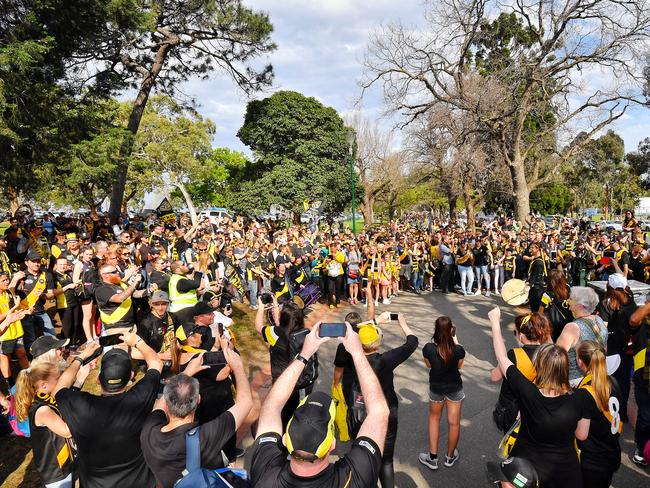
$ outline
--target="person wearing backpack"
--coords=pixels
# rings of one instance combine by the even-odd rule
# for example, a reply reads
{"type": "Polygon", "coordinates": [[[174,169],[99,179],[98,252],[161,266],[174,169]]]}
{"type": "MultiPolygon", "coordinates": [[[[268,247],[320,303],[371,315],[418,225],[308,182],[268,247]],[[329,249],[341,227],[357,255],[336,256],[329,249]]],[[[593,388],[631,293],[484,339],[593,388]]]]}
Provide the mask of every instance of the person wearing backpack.
{"type": "MultiPolygon", "coordinates": [[[[365,354],[380,382],[390,410],[387,435],[382,458],[382,464],[379,476],[382,488],[392,488],[394,484],[394,476],[393,459],[398,427],[398,407],[399,401],[394,386],[394,370],[411,356],[418,346],[418,339],[409,328],[403,315],[398,314],[398,323],[406,339],[402,345],[393,349],[380,353],[379,349],[382,341],[381,331],[375,325],[364,325],[358,328],[358,333],[365,354]]],[[[348,426],[351,438],[355,438],[367,414],[366,405],[354,367],[354,362],[351,354],[346,354],[339,357],[339,362],[335,362],[335,367],[334,379],[341,378],[349,378],[350,384],[343,387],[343,391],[349,393],[345,400],[348,407],[348,426]],[[352,371],[349,375],[343,375],[345,370],[352,371]]]]}
{"type": "Polygon", "coordinates": [[[447,454],[444,463],[446,467],[451,467],[455,464],[459,457],[457,446],[459,440],[461,411],[462,403],[465,397],[460,370],[463,366],[465,355],[465,350],[458,342],[456,335],[456,328],[449,317],[441,316],[435,322],[435,328],[431,341],[424,346],[423,353],[425,365],[430,368],[429,377],[429,388],[430,398],[428,423],[429,441],[429,452],[419,454],[419,461],[426,466],[433,470],[438,470],[438,461],[437,454],[441,417],[443,408],[446,404],[449,429],[447,454]]]}
{"type": "MultiPolygon", "coordinates": [[[[272,380],[274,384],[296,355],[302,348],[302,344],[309,331],[305,328],[303,311],[293,302],[287,302],[283,304],[281,310],[276,298],[274,296],[271,311],[277,325],[265,325],[265,307],[259,307],[256,317],[255,326],[262,338],[269,346],[272,380]]],[[[315,353],[309,360],[296,383],[295,388],[289,399],[284,406],[282,413],[283,426],[286,426],[293,413],[301,400],[312,391],[314,383],[318,376],[318,358],[315,353]]]]}
{"type": "Polygon", "coordinates": [[[569,306],[569,299],[571,289],[567,283],[563,270],[552,270],[548,272],[547,281],[547,287],[542,295],[540,309],[532,311],[543,313],[550,321],[552,328],[552,338],[555,342],[560,335],[565,325],[571,321],[572,315],[569,306]]]}
{"type": "Polygon", "coordinates": [[[387,432],[389,409],[384,397],[380,383],[367,359],[358,336],[346,322],[346,336],[338,338],[352,356],[367,407],[367,415],[348,453],[331,465],[328,456],[337,447],[334,430],[336,406],[330,395],[322,392],[314,392],[302,401],[285,429],[282,425],[281,411],[288,400],[307,362],[328,339],[319,337],[320,321],[306,337],[301,351],[275,382],[265,400],[260,413],[256,438],[252,454],[250,477],[255,488],[301,488],[307,486],[314,488],[344,487],[349,488],[367,488],[376,486],[387,432]]]}
{"type": "Polygon", "coordinates": [[[196,418],[197,408],[201,401],[199,393],[199,382],[193,375],[209,368],[203,364],[203,353],[189,362],[184,373],[171,377],[163,389],[163,397],[155,402],[153,411],[145,421],[140,436],[142,451],[146,462],[156,479],[158,488],[171,488],[181,478],[186,467],[186,435],[196,427],[199,438],[201,468],[213,470],[227,465],[227,458],[222,451],[249,414],[253,406],[250,386],[240,357],[229,345],[223,348],[224,356],[235,378],[237,393],[234,405],[216,418],[200,425],[196,418]]]}
{"type": "Polygon", "coordinates": [[[578,442],[582,475],[582,487],[587,488],[608,488],[615,472],[619,469],[621,462],[621,449],[619,439],[623,423],[621,406],[621,391],[616,379],[607,375],[606,360],[604,350],[596,341],[582,341],[576,349],[577,361],[585,375],[578,388],[587,390],[589,394],[586,407],[586,418],[591,418],[588,438],[578,442]]]}
{"type": "MultiPolygon", "coordinates": [[[[522,347],[517,347],[509,350],[507,354],[508,358],[522,373],[528,379],[532,381],[536,374],[532,361],[535,352],[540,344],[551,343],[551,326],[547,317],[540,313],[519,315],[515,320],[515,336],[522,347]]],[[[517,418],[519,410],[517,399],[508,381],[502,381],[498,400],[493,413],[493,418],[497,428],[505,434],[511,429],[517,418]]],[[[492,372],[491,377],[492,381],[499,381],[504,378],[498,366],[492,372]]]]}
{"type": "Polygon", "coordinates": [[[593,289],[585,287],[571,287],[570,308],[575,320],[567,324],[555,343],[567,351],[569,358],[569,382],[572,387],[577,387],[584,375],[577,364],[575,348],[580,342],[587,340],[596,340],[605,350],[607,343],[607,328],[601,318],[594,312],[599,302],[599,297],[593,289]]]}

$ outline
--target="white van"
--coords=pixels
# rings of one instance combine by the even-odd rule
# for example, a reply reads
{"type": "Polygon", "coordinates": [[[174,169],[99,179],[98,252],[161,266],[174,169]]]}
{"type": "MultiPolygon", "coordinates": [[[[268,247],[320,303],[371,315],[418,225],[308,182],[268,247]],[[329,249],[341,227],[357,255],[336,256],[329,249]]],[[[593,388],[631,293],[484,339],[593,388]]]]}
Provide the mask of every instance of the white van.
{"type": "Polygon", "coordinates": [[[232,216],[227,209],[223,208],[213,207],[200,212],[199,217],[201,219],[208,217],[212,224],[216,224],[220,223],[222,219],[226,217],[232,220],[232,216]]]}

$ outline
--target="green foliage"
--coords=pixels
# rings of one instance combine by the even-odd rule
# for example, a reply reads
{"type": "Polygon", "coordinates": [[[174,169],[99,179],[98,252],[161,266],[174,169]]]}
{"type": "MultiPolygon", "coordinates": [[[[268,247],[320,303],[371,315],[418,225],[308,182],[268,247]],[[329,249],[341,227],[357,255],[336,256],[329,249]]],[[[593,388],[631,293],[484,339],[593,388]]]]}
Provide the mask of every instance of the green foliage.
{"type": "Polygon", "coordinates": [[[343,211],[350,203],[350,175],[346,137],[348,130],[335,110],[324,106],[315,99],[295,92],[282,91],[262,100],[252,101],[248,105],[244,124],[238,133],[239,138],[254,151],[254,160],[232,174],[233,208],[250,213],[267,212],[270,205],[279,204],[298,215],[302,212],[304,199],[321,200],[323,204],[322,211],[326,213],[337,213],[343,211]]]}
{"type": "Polygon", "coordinates": [[[638,150],[627,154],[626,160],[634,174],[639,177],[642,188],[646,190],[650,189],[650,137],[649,137],[638,143],[638,150]]]}
{"type": "Polygon", "coordinates": [[[231,202],[232,198],[228,183],[231,174],[243,169],[248,161],[246,156],[242,153],[225,148],[216,148],[208,158],[204,161],[205,167],[205,171],[202,178],[193,178],[187,186],[188,191],[197,205],[204,206],[231,207],[231,202]]]}
{"type": "Polygon", "coordinates": [[[569,210],[573,202],[573,195],[570,189],[565,185],[561,183],[555,183],[550,185],[539,188],[533,191],[530,196],[531,204],[531,209],[544,215],[553,214],[566,214],[569,210]]]}

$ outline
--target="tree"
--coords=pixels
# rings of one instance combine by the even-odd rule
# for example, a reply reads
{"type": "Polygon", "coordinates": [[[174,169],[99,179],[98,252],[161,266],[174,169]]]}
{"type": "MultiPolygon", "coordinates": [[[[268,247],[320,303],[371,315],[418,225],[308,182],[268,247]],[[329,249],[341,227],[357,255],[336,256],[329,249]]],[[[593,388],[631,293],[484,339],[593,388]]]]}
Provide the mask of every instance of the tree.
{"type": "Polygon", "coordinates": [[[552,180],[563,163],[572,159],[592,136],[623,115],[629,106],[643,101],[636,59],[637,47],[644,44],[650,32],[650,3],[646,0],[632,2],[583,0],[500,3],[495,0],[447,0],[436,3],[426,16],[429,24],[423,32],[410,30],[399,24],[388,24],[371,38],[365,62],[367,74],[362,84],[364,90],[376,84],[381,84],[388,108],[406,115],[403,124],[407,125],[433,108],[444,106],[472,117],[475,122],[467,126],[470,133],[480,132],[497,143],[501,157],[509,171],[517,219],[524,219],[529,215],[531,190],[552,180]],[[588,135],[578,143],[562,147],[555,140],[557,133],[571,134],[576,126],[581,126],[588,135]],[[491,23],[485,13],[502,7],[506,15],[491,23]],[[581,83],[585,76],[596,76],[613,82],[585,85],[581,83]],[[545,147],[540,152],[540,140],[545,147]]]}
{"type": "Polygon", "coordinates": [[[646,190],[650,189],[650,136],[639,142],[637,150],[626,155],[626,160],[632,171],[640,180],[641,187],[646,190]]]}
{"type": "Polygon", "coordinates": [[[342,212],[351,201],[351,188],[347,136],[349,131],[335,110],[324,106],[314,98],[290,91],[280,91],[265,99],[252,101],[248,104],[244,123],[237,134],[241,141],[252,149],[255,158],[242,169],[234,173],[231,184],[233,191],[233,207],[237,210],[250,213],[266,212],[271,204],[279,204],[294,213],[294,220],[299,219],[305,201],[322,201],[321,212],[331,214],[342,212]]]}
{"type": "MultiPolygon", "coordinates": [[[[148,2],[134,2],[130,0],[119,0],[112,2],[105,2],[110,13],[95,44],[79,51],[69,68],[74,75],[81,76],[93,69],[93,89],[99,91],[119,91],[126,87],[135,89],[136,93],[126,127],[133,134],[137,134],[149,97],[154,89],[173,97],[179,84],[195,76],[205,80],[213,70],[219,69],[232,79],[235,84],[248,94],[270,84],[273,73],[270,65],[256,67],[251,64],[255,59],[274,50],[276,46],[270,39],[272,26],[267,15],[244,7],[241,0],[212,0],[178,1],[155,0],[148,2]]],[[[120,214],[127,182],[129,159],[133,147],[127,144],[122,149],[122,158],[113,183],[109,214],[114,219],[120,214]]]]}
{"type": "Polygon", "coordinates": [[[531,194],[531,209],[537,212],[545,215],[552,214],[566,214],[571,206],[573,199],[572,191],[565,185],[561,183],[553,183],[549,185],[535,189],[531,194]]]}

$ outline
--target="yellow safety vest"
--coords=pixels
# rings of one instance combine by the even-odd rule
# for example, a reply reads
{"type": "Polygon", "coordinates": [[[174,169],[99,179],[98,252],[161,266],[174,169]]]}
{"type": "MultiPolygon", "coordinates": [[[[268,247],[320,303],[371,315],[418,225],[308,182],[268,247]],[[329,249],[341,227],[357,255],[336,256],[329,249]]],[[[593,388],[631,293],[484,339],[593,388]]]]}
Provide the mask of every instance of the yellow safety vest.
{"type": "MultiPolygon", "coordinates": [[[[132,304],[132,300],[131,297],[127,297],[113,312],[109,314],[104,312],[100,308],[100,319],[104,325],[110,325],[119,322],[128,312],[131,308],[132,304]]],[[[129,288],[123,283],[119,283],[123,290],[129,288]]]]}
{"type": "Polygon", "coordinates": [[[186,279],[183,275],[173,274],[170,279],[169,284],[170,312],[174,313],[178,311],[194,305],[198,302],[198,299],[195,291],[193,290],[183,293],[178,292],[177,285],[182,279],[186,279]]]}
{"type": "MultiPolygon", "coordinates": [[[[5,332],[0,337],[0,342],[5,341],[16,339],[23,336],[24,333],[21,321],[16,321],[11,323],[5,332]]],[[[5,314],[12,308],[13,304],[13,295],[9,292],[0,293],[0,313],[5,314]]]]}
{"type": "Polygon", "coordinates": [[[46,272],[41,272],[37,279],[37,283],[33,288],[21,302],[21,308],[28,309],[36,304],[40,297],[46,289],[46,272]],[[37,297],[36,291],[40,292],[37,297]]]}

